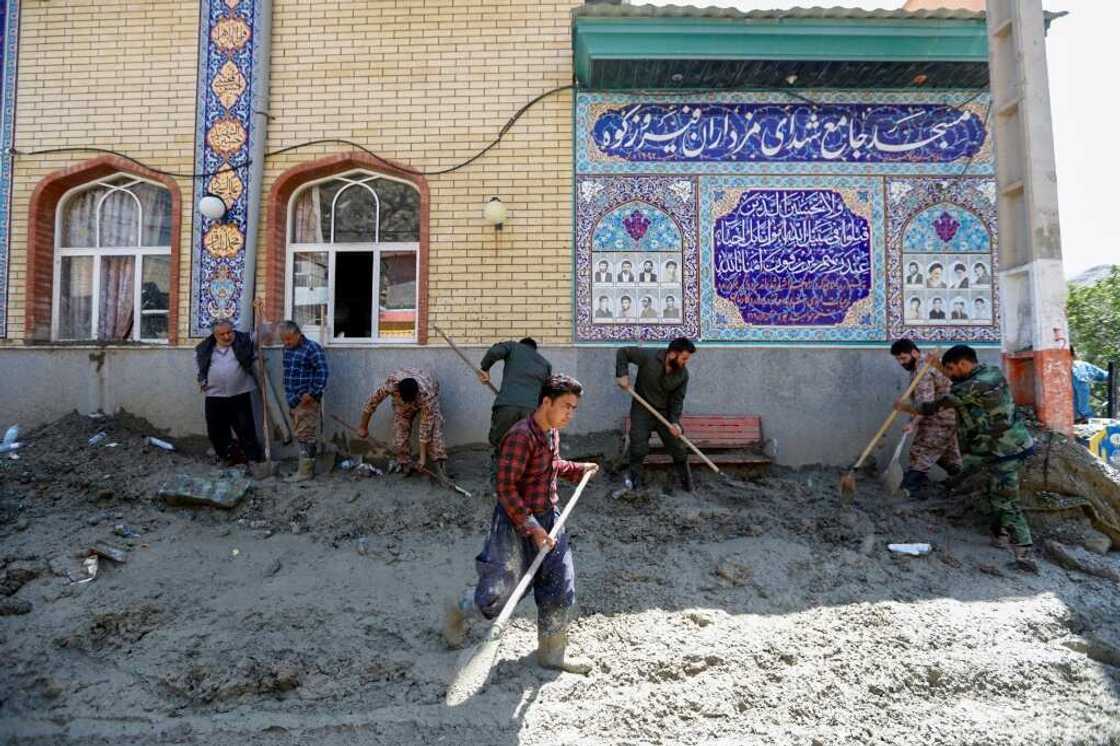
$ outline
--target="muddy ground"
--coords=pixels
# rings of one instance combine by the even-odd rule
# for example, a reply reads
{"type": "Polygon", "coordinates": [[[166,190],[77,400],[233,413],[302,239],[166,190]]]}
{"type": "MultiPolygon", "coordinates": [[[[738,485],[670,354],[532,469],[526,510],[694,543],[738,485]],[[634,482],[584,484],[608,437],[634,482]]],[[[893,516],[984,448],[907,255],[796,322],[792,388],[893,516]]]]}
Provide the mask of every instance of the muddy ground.
{"type": "MultiPolygon", "coordinates": [[[[468,584],[494,502],[478,496],[469,499],[410,477],[361,478],[339,471],[306,487],[264,479],[234,511],[167,507],[153,497],[160,483],[174,473],[217,474],[197,443],[172,454],[143,444],[148,426],[124,417],[95,420],[74,415],[31,433],[18,461],[0,456],[0,669],[0,741],[16,744],[397,744],[716,743],[1099,744],[1120,742],[1120,584],[1043,564],[1039,575],[1022,575],[984,537],[981,518],[959,503],[906,503],[887,497],[874,479],[863,477],[855,504],[837,500],[835,470],[773,471],[744,490],[702,475],[693,495],[611,497],[618,484],[607,476],[593,481],[571,520],[581,616],[572,631],[574,647],[597,661],[590,677],[545,673],[532,665],[535,611],[530,600],[521,606],[488,689],[458,709],[444,706],[445,688],[459,655],[444,648],[436,628],[441,605],[468,584]],[[127,564],[102,563],[94,581],[72,585],[88,545],[106,540],[128,549],[127,564]],[[931,541],[933,554],[919,558],[893,556],[885,545],[894,541],[931,541]],[[98,447],[85,442],[102,428],[110,434],[98,447]]],[[[480,494],[486,477],[483,450],[454,452],[451,469],[466,488],[480,494]]],[[[605,438],[574,441],[568,453],[602,451],[605,438]]]]}

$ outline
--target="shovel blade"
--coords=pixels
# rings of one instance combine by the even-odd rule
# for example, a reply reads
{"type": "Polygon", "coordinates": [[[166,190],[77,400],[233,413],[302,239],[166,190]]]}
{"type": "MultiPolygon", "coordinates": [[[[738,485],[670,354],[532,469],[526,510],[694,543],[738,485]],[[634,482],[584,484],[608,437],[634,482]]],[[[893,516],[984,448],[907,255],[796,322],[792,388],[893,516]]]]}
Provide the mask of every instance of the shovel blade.
{"type": "Polygon", "coordinates": [[[480,692],[485,686],[496,662],[499,650],[499,639],[492,629],[485,640],[463,651],[459,658],[456,673],[448,688],[445,701],[448,707],[459,706],[480,692]]]}
{"type": "Polygon", "coordinates": [[[908,438],[905,435],[899,442],[883,475],[883,481],[885,486],[891,495],[899,495],[904,474],[901,464],[901,457],[907,443],[908,438]]]}

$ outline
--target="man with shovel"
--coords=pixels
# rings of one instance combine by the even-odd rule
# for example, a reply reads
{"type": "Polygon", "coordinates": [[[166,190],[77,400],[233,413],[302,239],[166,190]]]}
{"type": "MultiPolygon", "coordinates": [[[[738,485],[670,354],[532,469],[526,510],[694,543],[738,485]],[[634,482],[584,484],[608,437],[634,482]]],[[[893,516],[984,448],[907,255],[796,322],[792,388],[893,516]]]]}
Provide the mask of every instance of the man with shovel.
{"type": "Polygon", "coordinates": [[[636,347],[619,348],[616,357],[616,382],[624,391],[630,388],[629,365],[634,363],[638,368],[633,390],[663,415],[670,424],[668,428],[660,422],[636,400],[632,402],[630,412],[629,453],[629,470],[626,480],[627,489],[640,489],[643,481],[643,461],[649,450],[649,439],[654,428],[671,455],[676,479],[683,490],[691,491],[693,487],[686,446],[679,437],[683,432],[679,423],[687,390],[689,376],[686,365],[697,348],[686,336],[672,340],[666,350],[647,349],[636,347]]]}
{"type": "MultiPolygon", "coordinates": [[[[909,451],[909,468],[904,472],[901,487],[912,498],[922,499],[926,497],[929,470],[935,463],[953,477],[961,471],[962,461],[958,444],[956,414],[952,408],[947,408],[927,417],[915,416],[907,426],[906,431],[915,433],[909,451]]],[[[911,402],[916,407],[949,396],[952,383],[939,369],[931,367],[927,374],[920,379],[911,396],[911,402]]],[[[922,354],[913,340],[902,338],[892,344],[890,351],[901,367],[909,372],[911,382],[917,374],[922,354]]]]}
{"type": "Polygon", "coordinates": [[[953,381],[950,393],[916,407],[900,399],[894,405],[900,411],[928,417],[948,408],[956,412],[959,442],[964,455],[963,468],[965,472],[986,468],[988,472],[988,501],[990,508],[993,545],[1003,547],[1010,545],[1018,565],[1028,571],[1037,571],[1037,565],[1031,556],[1032,535],[1019,503],[1020,473],[1024,462],[1034,450],[1034,441],[1022,420],[1017,415],[1009,384],[998,367],[979,364],[975,351],[967,345],[957,345],[946,351],[939,362],[933,354],[927,357],[930,363],[953,381]]]}
{"type": "Polygon", "coordinates": [[[449,647],[461,647],[468,632],[468,616],[477,613],[490,620],[497,616],[538,552],[546,548],[550,549],[533,580],[534,597],[538,608],[538,664],[545,668],[583,674],[589,673],[593,665],[588,660],[566,656],[570,611],[575,601],[574,566],[566,529],[553,538],[548,535],[559,516],[557,478],[578,483],[586,471],[595,474],[598,464],[569,462],[560,458],[559,431],[567,427],[580,401],[583,386],[575,379],[563,374],[549,377],[541,389],[534,414],[512,425],[501,444],[498,464],[497,503],[484,549],[476,559],[479,583],[449,605],[442,632],[449,647]]]}
{"type": "Polygon", "coordinates": [[[517,342],[510,340],[498,343],[490,347],[481,361],[478,377],[481,383],[487,384],[491,381],[489,370],[499,361],[503,361],[502,383],[492,408],[489,441],[493,449],[491,460],[491,486],[495,484],[500,445],[506,433],[517,422],[531,415],[537,407],[541,388],[552,372],[551,363],[537,352],[537,341],[527,337],[517,342]]]}
{"type": "Polygon", "coordinates": [[[370,419],[381,402],[386,398],[392,398],[393,420],[393,446],[397,460],[388,470],[407,474],[412,470],[411,435],[413,422],[419,415],[419,431],[420,453],[415,470],[422,472],[429,467],[438,480],[449,480],[446,470],[447,455],[443,433],[443,417],[440,406],[438,381],[431,372],[413,368],[405,368],[393,372],[370,397],[363,408],[358,433],[361,438],[367,438],[370,419]]]}

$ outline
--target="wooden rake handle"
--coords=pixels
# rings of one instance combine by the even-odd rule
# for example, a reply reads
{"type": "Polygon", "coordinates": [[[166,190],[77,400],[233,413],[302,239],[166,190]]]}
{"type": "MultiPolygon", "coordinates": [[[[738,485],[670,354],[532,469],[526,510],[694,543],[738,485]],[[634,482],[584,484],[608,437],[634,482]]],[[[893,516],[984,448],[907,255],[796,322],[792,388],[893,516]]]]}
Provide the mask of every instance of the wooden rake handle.
{"type": "MultiPolygon", "coordinates": [[[[484,373],[467,357],[447,334],[443,332],[441,328],[433,323],[431,326],[448,344],[457,355],[474,371],[476,375],[484,373]]],[[[486,384],[496,396],[499,392],[491,382],[487,381],[486,384]]]]}
{"type": "MultiPolygon", "coordinates": [[[[851,467],[851,471],[855,471],[861,467],[879,441],[889,429],[898,415],[898,411],[892,405],[892,410],[878,431],[869,443],[855,464],[851,467]]],[[[927,360],[899,399],[909,398],[921,380],[929,371],[932,364],[927,360]]]]}
{"type": "MultiPolygon", "coordinates": [[[[647,410],[661,423],[667,428],[672,428],[672,426],[664,416],[638,394],[634,390],[632,385],[628,385],[624,390],[647,410]]],[[[696,454],[703,460],[705,464],[717,474],[722,474],[721,470],[701,451],[682,433],[680,436],[676,436],[682,441],[696,454]]]]}

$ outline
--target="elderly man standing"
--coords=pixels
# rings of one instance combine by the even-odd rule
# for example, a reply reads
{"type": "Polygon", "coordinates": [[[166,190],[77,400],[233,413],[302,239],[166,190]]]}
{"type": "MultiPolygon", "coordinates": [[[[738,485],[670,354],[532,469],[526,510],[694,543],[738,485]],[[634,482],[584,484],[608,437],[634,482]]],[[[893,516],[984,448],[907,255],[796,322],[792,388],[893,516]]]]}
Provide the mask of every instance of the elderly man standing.
{"type": "Polygon", "coordinates": [[[385,398],[393,398],[393,445],[397,463],[390,465],[390,471],[398,471],[407,474],[412,468],[410,440],[413,421],[419,414],[420,419],[419,428],[420,453],[416,471],[427,470],[430,460],[432,472],[438,477],[446,479],[446,451],[443,433],[443,418],[440,407],[438,382],[432,373],[414,368],[396,370],[371,396],[363,407],[358,433],[361,438],[368,438],[368,426],[373,413],[385,398]]]}
{"type": "Polygon", "coordinates": [[[236,331],[232,322],[226,318],[213,322],[211,335],[196,346],[197,379],[201,390],[205,395],[205,415],[208,436],[217,456],[230,465],[236,463],[232,434],[235,434],[242,453],[253,464],[259,463],[262,457],[253,415],[251,393],[257,386],[253,371],[256,356],[252,339],[248,333],[236,331]]]}
{"type": "Polygon", "coordinates": [[[531,338],[526,337],[517,342],[510,340],[498,343],[490,347],[481,361],[479,379],[484,385],[491,381],[489,370],[499,361],[503,361],[502,384],[492,408],[491,424],[488,439],[493,449],[491,463],[491,485],[496,486],[496,465],[501,442],[508,430],[517,422],[531,415],[537,409],[541,388],[552,373],[551,363],[537,352],[537,342],[531,338]]]}
{"type": "Polygon", "coordinates": [[[298,471],[291,481],[304,481],[314,478],[314,460],[321,434],[322,419],[321,402],[328,380],[329,370],[323,348],[317,343],[305,337],[296,323],[286,319],[277,325],[277,331],[284,345],[283,364],[283,380],[286,399],[291,411],[294,435],[300,451],[298,471]]]}

